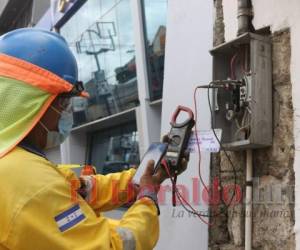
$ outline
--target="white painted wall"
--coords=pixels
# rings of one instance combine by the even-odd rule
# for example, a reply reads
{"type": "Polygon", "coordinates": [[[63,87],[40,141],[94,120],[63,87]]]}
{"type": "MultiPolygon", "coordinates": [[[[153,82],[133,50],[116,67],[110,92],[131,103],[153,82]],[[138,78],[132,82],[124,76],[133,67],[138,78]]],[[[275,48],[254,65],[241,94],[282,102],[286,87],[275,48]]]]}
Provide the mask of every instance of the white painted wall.
{"type": "Polygon", "coordinates": [[[61,163],[61,156],[60,147],[55,147],[57,148],[50,149],[45,151],[46,158],[50,161],[54,163],[59,164],[61,163]]]}
{"type": "MultiPolygon", "coordinates": [[[[294,164],[295,178],[295,217],[296,221],[295,225],[296,241],[296,249],[300,249],[300,187],[299,183],[300,179],[300,171],[299,167],[300,163],[300,100],[299,96],[300,90],[300,73],[299,75],[300,65],[300,1],[296,0],[283,1],[281,0],[252,0],[254,11],[254,15],[253,24],[256,29],[259,29],[270,25],[272,32],[280,30],[289,27],[291,31],[291,73],[292,89],[294,112],[294,121],[295,149],[296,147],[294,164]]],[[[237,2],[236,0],[224,0],[223,3],[224,10],[225,32],[226,41],[228,41],[236,36],[237,30],[236,16],[237,2]]]]}
{"type": "Polygon", "coordinates": [[[72,132],[71,134],[61,146],[61,148],[60,146],[62,158],[61,156],[61,164],[82,164],[80,165],[86,164],[86,154],[88,145],[87,144],[87,136],[86,131],[82,131],[84,132],[72,132]]]}
{"type": "MultiPolygon", "coordinates": [[[[166,54],[162,117],[162,134],[166,134],[170,128],[169,122],[172,114],[178,105],[184,105],[193,109],[193,93],[195,86],[206,84],[211,81],[212,71],[212,59],[209,52],[212,46],[213,18],[213,1],[199,0],[173,0],[168,2],[168,12],[166,54]]],[[[160,235],[160,239],[156,249],[161,250],[175,249],[204,250],[208,248],[208,228],[197,218],[189,217],[186,212],[182,218],[176,218],[172,217],[173,209],[171,202],[171,196],[168,194],[166,205],[160,205],[161,211],[160,220],[161,224],[160,235]]],[[[189,190],[191,201],[192,189],[192,178],[198,178],[197,162],[198,158],[194,153],[191,157],[188,169],[184,174],[178,177],[178,184],[183,184],[187,186],[189,190]]],[[[210,116],[207,101],[207,96],[205,91],[199,93],[198,97],[199,121],[199,128],[206,129],[210,128],[210,116]]],[[[202,155],[202,173],[206,183],[208,183],[209,169],[209,155],[202,155]]],[[[175,214],[183,210],[181,206],[177,206],[175,214]]],[[[196,206],[197,210],[207,208],[204,206],[196,206]]]]}

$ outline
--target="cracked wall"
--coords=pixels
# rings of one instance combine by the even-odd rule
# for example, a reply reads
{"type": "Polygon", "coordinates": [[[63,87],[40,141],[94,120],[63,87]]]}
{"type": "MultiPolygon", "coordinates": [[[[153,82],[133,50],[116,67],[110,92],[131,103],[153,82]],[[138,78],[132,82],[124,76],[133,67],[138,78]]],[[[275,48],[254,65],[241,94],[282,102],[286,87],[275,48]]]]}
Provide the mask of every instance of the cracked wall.
{"type": "MultiPolygon", "coordinates": [[[[272,84],[273,98],[273,145],[269,148],[254,150],[253,155],[254,178],[253,209],[253,249],[261,250],[276,249],[286,250],[295,249],[295,238],[293,230],[295,221],[294,210],[294,159],[295,151],[293,129],[294,131],[293,118],[293,114],[292,89],[290,67],[291,63],[291,36],[290,29],[287,28],[282,30],[274,31],[270,34],[272,43],[272,76],[273,80],[272,84]]],[[[211,250],[219,250],[244,249],[244,224],[245,218],[244,203],[231,207],[226,212],[213,220],[213,225],[209,230],[209,244],[211,250]]],[[[234,183],[234,176],[230,165],[224,154],[224,153],[213,155],[211,170],[211,178],[220,175],[223,184],[234,183]]],[[[220,0],[215,0],[214,41],[214,46],[221,44],[225,41],[225,37],[226,23],[224,23],[223,5],[228,2],[220,0]]],[[[237,184],[241,186],[244,194],[245,178],[245,152],[228,152],[237,170],[237,184]]],[[[225,206],[220,205],[217,211],[223,211],[225,206]]]]}

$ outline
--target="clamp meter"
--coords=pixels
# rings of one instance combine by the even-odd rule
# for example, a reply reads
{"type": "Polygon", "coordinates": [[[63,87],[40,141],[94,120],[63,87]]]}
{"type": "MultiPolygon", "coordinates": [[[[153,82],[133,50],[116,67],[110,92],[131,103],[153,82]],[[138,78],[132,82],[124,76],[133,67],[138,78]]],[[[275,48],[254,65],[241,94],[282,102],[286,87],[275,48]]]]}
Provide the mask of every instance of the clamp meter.
{"type": "Polygon", "coordinates": [[[175,172],[175,174],[180,171],[179,167],[182,159],[187,151],[188,144],[192,130],[195,124],[194,115],[191,109],[183,106],[178,106],[172,117],[170,124],[171,124],[171,129],[168,135],[169,143],[168,147],[167,152],[164,158],[171,170],[175,172]],[[189,116],[184,122],[178,123],[177,120],[178,117],[181,112],[186,112],[189,116]]]}

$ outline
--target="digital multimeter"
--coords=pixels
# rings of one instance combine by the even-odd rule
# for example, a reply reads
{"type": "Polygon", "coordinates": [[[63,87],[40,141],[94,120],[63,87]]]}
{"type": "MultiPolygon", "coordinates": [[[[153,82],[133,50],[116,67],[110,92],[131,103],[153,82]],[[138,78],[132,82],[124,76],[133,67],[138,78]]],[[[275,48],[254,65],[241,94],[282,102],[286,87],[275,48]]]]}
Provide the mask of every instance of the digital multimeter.
{"type": "Polygon", "coordinates": [[[168,135],[169,139],[168,147],[167,152],[164,158],[172,171],[176,172],[180,171],[179,166],[184,155],[187,150],[188,145],[192,130],[195,124],[194,115],[191,109],[183,106],[178,106],[172,117],[170,124],[171,124],[171,129],[168,135]],[[183,122],[179,123],[177,122],[177,118],[180,112],[184,112],[188,113],[189,117],[183,122]]]}

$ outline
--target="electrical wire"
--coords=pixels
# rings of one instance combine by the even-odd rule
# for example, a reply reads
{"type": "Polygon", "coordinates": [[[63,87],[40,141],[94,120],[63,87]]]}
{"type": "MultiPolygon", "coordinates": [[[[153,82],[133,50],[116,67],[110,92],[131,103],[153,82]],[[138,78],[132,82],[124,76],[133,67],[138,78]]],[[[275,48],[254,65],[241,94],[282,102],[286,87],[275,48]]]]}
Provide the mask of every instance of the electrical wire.
{"type": "MultiPolygon", "coordinates": [[[[227,210],[220,209],[222,210],[218,213],[204,215],[196,211],[193,207],[179,192],[175,181],[172,177],[167,163],[163,165],[175,189],[175,193],[183,208],[188,212],[194,214],[204,223],[210,226],[214,224],[207,221],[202,218],[205,217],[213,218],[219,216],[226,213],[228,209],[232,204],[236,195],[237,178],[237,174],[236,169],[232,161],[217,135],[215,129],[213,116],[214,118],[210,97],[210,90],[213,86],[214,82],[210,82],[208,86],[207,92],[207,96],[211,118],[211,126],[214,136],[218,143],[221,151],[223,151],[226,157],[232,168],[234,176],[234,190],[229,203],[227,205],[221,194],[221,199],[227,210]]],[[[199,157],[198,160],[198,172],[199,178],[209,196],[209,190],[202,177],[201,170],[201,152],[197,128],[198,111],[197,108],[197,90],[202,86],[197,86],[194,91],[194,98],[195,120],[195,133],[197,144],[197,148],[199,157]]],[[[236,80],[236,71],[235,73],[236,60],[238,57],[239,51],[231,58],[230,65],[230,75],[232,80],[236,80]]],[[[242,122],[241,127],[236,120],[239,130],[240,130],[250,126],[251,117],[246,127],[245,125],[246,115],[245,113],[242,122]]],[[[222,184],[221,171],[219,170],[220,189],[219,192],[222,193],[223,188],[222,184]]],[[[248,73],[245,68],[244,63],[241,67],[245,75],[248,73]]],[[[251,110],[247,107],[246,111],[251,116],[251,110]]],[[[243,57],[247,57],[247,50],[246,53],[243,57]]],[[[247,83],[247,90],[248,88],[248,81],[247,83]]]]}
{"type": "Polygon", "coordinates": [[[198,122],[198,116],[197,99],[197,91],[199,88],[199,86],[197,86],[194,91],[194,107],[195,115],[195,134],[197,146],[198,154],[199,155],[198,160],[198,172],[199,178],[207,193],[209,193],[209,190],[207,186],[203,180],[201,172],[201,153],[199,139],[198,134],[198,130],[197,126],[198,122]]]}
{"type": "Polygon", "coordinates": [[[245,48],[243,55],[242,53],[242,61],[245,62],[241,64],[241,68],[244,74],[247,75],[251,74],[251,71],[248,66],[249,66],[248,63],[249,65],[248,61],[249,51],[249,46],[245,45],[244,49],[245,48]]]}
{"type": "MultiPolygon", "coordinates": [[[[212,130],[215,137],[219,144],[220,148],[224,153],[232,168],[233,174],[234,172],[234,191],[230,201],[228,205],[226,203],[223,199],[223,198],[221,195],[223,203],[225,204],[227,208],[231,205],[236,194],[236,193],[237,175],[235,166],[234,165],[226,150],[224,148],[220,140],[216,134],[214,126],[213,116],[213,112],[211,103],[209,90],[213,84],[214,83],[210,83],[208,86],[207,95],[208,102],[211,115],[211,120],[212,118],[211,124],[212,130]]],[[[220,178],[220,182],[221,184],[221,180],[220,178]]]]}
{"type": "Polygon", "coordinates": [[[237,58],[238,54],[238,52],[231,58],[230,65],[231,74],[230,76],[232,80],[235,80],[236,79],[235,68],[235,62],[237,58]]]}
{"type": "Polygon", "coordinates": [[[187,212],[194,214],[204,223],[207,225],[211,226],[212,224],[202,218],[203,217],[205,217],[198,212],[197,212],[189,202],[185,200],[178,190],[176,183],[171,174],[171,172],[169,168],[167,163],[161,165],[165,166],[164,167],[167,173],[167,174],[171,181],[172,185],[175,189],[176,190],[174,190],[177,197],[180,202],[180,203],[187,212]],[[186,204],[191,210],[189,210],[183,203],[185,202],[186,204]]]}
{"type": "MultiPolygon", "coordinates": [[[[244,131],[246,139],[250,136],[250,132],[251,118],[252,118],[251,113],[251,109],[250,111],[249,107],[246,107],[244,111],[244,113],[241,125],[237,124],[237,126],[238,130],[235,133],[235,137],[237,137],[239,133],[244,131]]],[[[238,124],[237,120],[236,121],[238,124]]]]}
{"type": "MultiPolygon", "coordinates": [[[[232,204],[235,196],[236,196],[237,174],[236,169],[232,161],[217,135],[215,130],[213,116],[214,118],[210,97],[210,90],[213,86],[214,82],[210,82],[208,86],[207,92],[207,96],[211,118],[211,125],[214,136],[219,144],[220,148],[224,153],[226,157],[232,168],[234,175],[234,190],[229,203],[227,205],[223,198],[221,194],[222,203],[226,206],[226,210],[224,210],[218,213],[208,215],[200,214],[188,203],[180,193],[176,186],[176,193],[177,197],[180,201],[181,204],[185,210],[196,215],[207,225],[212,225],[208,222],[204,221],[202,217],[216,217],[220,215],[225,213],[232,204]],[[190,210],[183,204],[183,200],[186,203],[191,210],[190,210]]],[[[195,87],[194,95],[195,117],[195,134],[197,142],[198,154],[199,154],[198,171],[199,177],[201,182],[208,194],[210,193],[207,186],[204,182],[201,173],[201,153],[197,128],[197,100],[196,96],[197,90],[201,87],[199,86],[195,87]]],[[[232,58],[230,63],[231,77],[232,81],[236,79],[235,68],[235,63],[238,56],[238,51],[232,58]]],[[[222,194],[222,186],[221,182],[220,171],[219,172],[220,185],[221,189],[220,191],[222,194]]],[[[246,74],[245,65],[242,65],[243,72],[246,74]]],[[[169,175],[172,182],[174,184],[173,178],[169,175]]],[[[248,111],[251,116],[251,110],[248,110],[248,111]]]]}
{"type": "MultiPolygon", "coordinates": [[[[182,196],[177,187],[175,181],[171,175],[169,168],[167,164],[163,164],[167,173],[167,174],[171,181],[173,186],[175,189],[175,193],[177,198],[184,209],[189,213],[196,215],[201,221],[207,225],[211,226],[214,224],[211,222],[209,222],[203,219],[203,217],[214,218],[221,215],[226,213],[227,209],[232,205],[235,195],[236,197],[236,192],[237,176],[235,167],[232,161],[223,146],[215,131],[213,119],[213,114],[209,91],[213,83],[210,83],[207,91],[208,95],[208,100],[211,117],[212,130],[214,135],[220,146],[220,149],[223,151],[231,166],[234,174],[234,191],[228,204],[224,201],[222,195],[222,203],[226,206],[226,210],[221,210],[220,212],[211,214],[203,214],[196,211],[192,205],[182,196]]],[[[195,87],[194,95],[195,117],[195,134],[197,142],[198,148],[199,157],[198,166],[198,170],[199,178],[209,196],[209,190],[207,186],[203,180],[201,173],[201,152],[199,143],[199,139],[197,129],[197,102],[196,93],[200,86],[195,87]]],[[[221,187],[220,193],[222,190],[222,184],[221,187]]],[[[221,184],[221,177],[220,182],[221,184]]]]}

